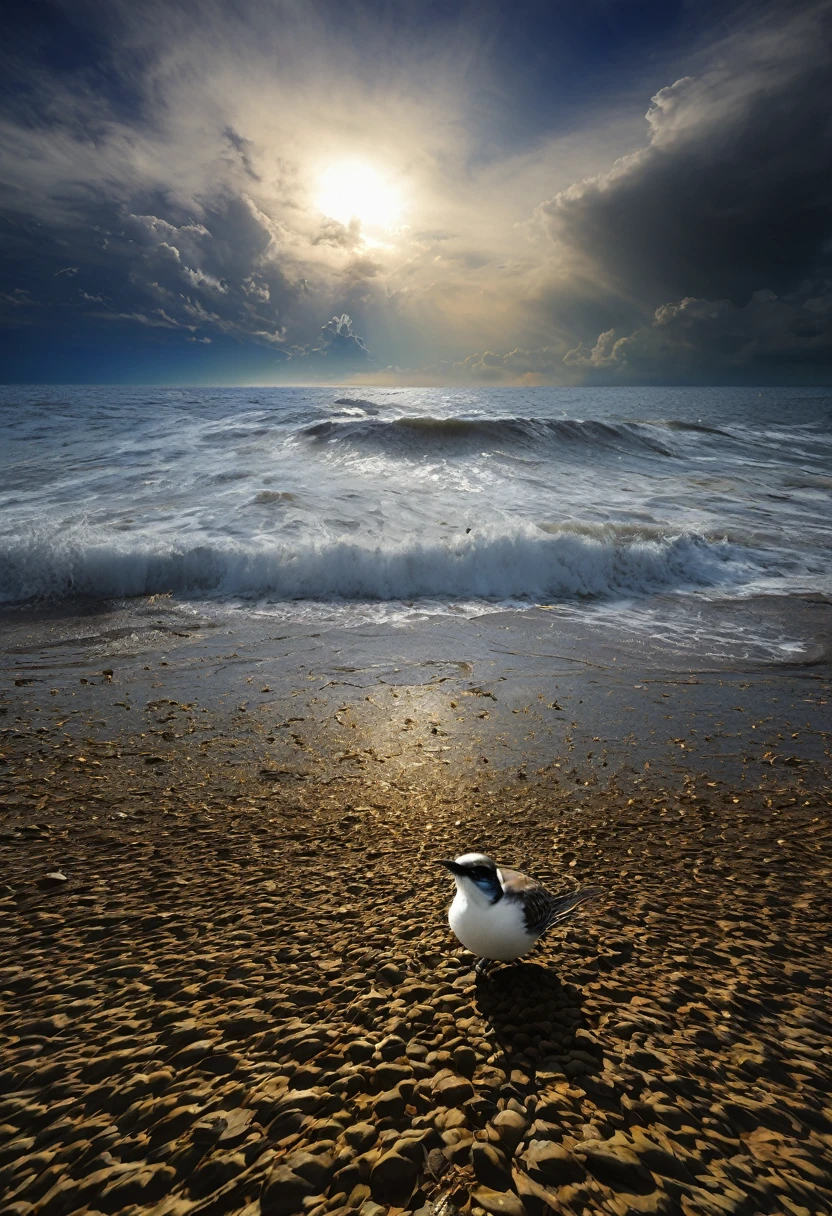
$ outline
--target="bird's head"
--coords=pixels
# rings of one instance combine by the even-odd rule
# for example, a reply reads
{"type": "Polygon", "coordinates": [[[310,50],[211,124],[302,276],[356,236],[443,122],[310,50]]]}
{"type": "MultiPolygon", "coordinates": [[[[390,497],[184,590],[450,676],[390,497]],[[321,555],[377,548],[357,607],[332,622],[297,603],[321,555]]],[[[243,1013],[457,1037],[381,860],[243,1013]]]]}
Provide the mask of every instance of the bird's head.
{"type": "Polygon", "coordinates": [[[453,874],[457,888],[461,890],[466,890],[471,894],[477,891],[492,901],[500,896],[502,889],[499,871],[495,862],[485,854],[474,852],[459,855],[455,860],[443,860],[439,863],[453,874]]]}

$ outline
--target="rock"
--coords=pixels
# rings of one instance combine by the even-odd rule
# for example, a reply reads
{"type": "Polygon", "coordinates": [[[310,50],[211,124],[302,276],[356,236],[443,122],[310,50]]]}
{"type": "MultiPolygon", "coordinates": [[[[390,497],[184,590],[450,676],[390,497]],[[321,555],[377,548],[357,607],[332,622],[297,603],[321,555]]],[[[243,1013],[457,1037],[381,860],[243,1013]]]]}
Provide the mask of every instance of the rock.
{"type": "Polygon", "coordinates": [[[447,1108],[437,1112],[434,1119],[434,1125],[438,1131],[442,1131],[449,1130],[456,1127],[465,1127],[467,1122],[463,1111],[455,1108],[447,1108]]]}
{"type": "Polygon", "coordinates": [[[344,1141],[352,1147],[360,1150],[364,1150],[374,1143],[377,1137],[377,1129],[373,1124],[366,1122],[361,1122],[347,1127],[343,1134],[344,1141]]]}
{"type": "Polygon", "coordinates": [[[139,1169],[122,1175],[104,1189],[98,1199],[100,1205],[114,1211],[136,1204],[143,1206],[156,1202],[169,1190],[177,1173],[171,1166],[163,1164],[144,1165],[139,1169]]]}
{"type": "Polygon", "coordinates": [[[633,1149],[639,1159],[652,1173],[693,1186],[700,1185],[682,1160],[650,1140],[640,1128],[634,1127],[631,1131],[633,1142],[633,1149]]]}
{"type": "Polygon", "coordinates": [[[637,1048],[625,1053],[623,1059],[626,1064],[638,1071],[657,1074],[672,1071],[672,1064],[669,1057],[643,1048],[637,1048]]]}
{"type": "Polygon", "coordinates": [[[212,1039],[199,1039],[187,1044],[176,1052],[171,1059],[170,1063],[177,1069],[184,1069],[207,1058],[214,1053],[215,1045],[212,1039]]]}
{"type": "Polygon", "coordinates": [[[380,968],[378,972],[379,979],[392,986],[397,986],[403,983],[406,977],[406,972],[393,963],[388,963],[380,968]]]}
{"type": "Polygon", "coordinates": [[[512,1156],[518,1145],[525,1135],[527,1122],[524,1116],[512,1110],[503,1110],[492,1119],[492,1126],[496,1130],[502,1144],[508,1154],[512,1156]]]}
{"type": "Polygon", "coordinates": [[[332,1157],[324,1153],[313,1154],[300,1150],[289,1155],[285,1161],[285,1165],[297,1175],[314,1186],[314,1193],[322,1191],[326,1188],[332,1175],[334,1162],[332,1157]]]}
{"type": "Polygon", "coordinates": [[[361,1206],[359,1210],[360,1216],[384,1216],[385,1212],[385,1208],[371,1199],[365,1201],[361,1206]]]}
{"type": "Polygon", "coordinates": [[[254,1111],[244,1108],[238,1108],[224,1113],[226,1125],[220,1136],[220,1144],[225,1148],[229,1148],[243,1140],[249,1132],[254,1115],[254,1111]]]}
{"type": "Polygon", "coordinates": [[[415,1130],[411,1129],[397,1141],[394,1146],[396,1152],[403,1156],[407,1157],[421,1168],[426,1160],[426,1153],[428,1144],[436,1144],[436,1133],[432,1128],[415,1130]]]}
{"type": "Polygon", "coordinates": [[[304,1007],[320,1004],[322,1000],[322,993],[319,989],[303,986],[297,986],[288,990],[286,994],[287,1001],[297,1006],[304,1007]]]}
{"type": "Polygon", "coordinates": [[[532,1142],[523,1159],[523,1163],[532,1179],[539,1184],[557,1187],[582,1181],[585,1177],[585,1172],[581,1164],[565,1149],[560,1145],[549,1142],[536,1140],[532,1142]]]}
{"type": "Polygon", "coordinates": [[[316,1086],[321,1080],[323,1076],[323,1071],[320,1067],[310,1064],[306,1064],[296,1070],[291,1078],[290,1085],[291,1089],[308,1089],[316,1086]]]}
{"type": "Polygon", "coordinates": [[[227,1119],[216,1111],[195,1124],[192,1129],[192,1137],[195,1142],[201,1144],[212,1144],[218,1141],[228,1125],[227,1119]]]}
{"type": "Polygon", "coordinates": [[[513,1186],[507,1159],[501,1151],[488,1143],[479,1142],[474,1144],[471,1153],[471,1160],[475,1176],[478,1182],[495,1191],[507,1191],[513,1186]]]}
{"type": "Polygon", "coordinates": [[[375,1070],[375,1079],[382,1088],[392,1088],[401,1082],[410,1079],[412,1075],[412,1069],[407,1065],[392,1063],[382,1063],[375,1070]]]}
{"type": "Polygon", "coordinates": [[[347,1045],[346,1051],[349,1058],[353,1063],[359,1063],[370,1059],[375,1051],[373,1044],[363,1039],[356,1039],[347,1045]]]}
{"type": "Polygon", "coordinates": [[[321,1088],[313,1088],[305,1090],[295,1090],[289,1091],[281,1102],[279,1106],[297,1110],[304,1114],[311,1114],[316,1112],[323,1104],[327,1096],[327,1091],[321,1088]]]}
{"type": "Polygon", "coordinates": [[[435,1180],[439,1180],[447,1171],[450,1167],[450,1163],[441,1149],[433,1147],[427,1155],[426,1160],[426,1167],[428,1172],[435,1180]]]}
{"type": "Polygon", "coordinates": [[[549,1216],[561,1206],[556,1189],[552,1188],[547,1188],[536,1182],[520,1170],[514,1169],[513,1174],[514,1188],[522,1200],[529,1216],[549,1216]]]}
{"type": "Polygon", "coordinates": [[[406,1206],[416,1184],[418,1173],[417,1165],[393,1150],[382,1156],[375,1164],[370,1174],[370,1186],[372,1197],[376,1202],[401,1207],[406,1206]]]}
{"type": "Polygon", "coordinates": [[[464,1166],[469,1164],[473,1142],[473,1136],[471,1132],[461,1128],[456,1128],[442,1134],[442,1140],[446,1147],[443,1150],[453,1165],[464,1166]]]}
{"type": "Polygon", "coordinates": [[[210,1028],[203,1023],[199,1022],[192,1018],[188,1018],[171,1023],[165,1027],[160,1037],[173,1046],[178,1048],[205,1038],[205,1034],[210,1028]]]}
{"type": "Polygon", "coordinates": [[[435,1077],[432,1089],[435,1102],[440,1106],[457,1107],[474,1096],[474,1090],[471,1082],[447,1070],[443,1070],[435,1077]]]}
{"type": "Polygon", "coordinates": [[[494,1216],[527,1216],[527,1212],[523,1202],[517,1194],[511,1191],[501,1192],[492,1190],[486,1187],[478,1187],[472,1193],[472,1198],[474,1202],[494,1216]]]}
{"type": "Polygon", "coordinates": [[[477,1058],[476,1053],[470,1046],[464,1045],[460,1045],[453,1050],[452,1057],[455,1067],[459,1073],[468,1078],[472,1077],[477,1063],[477,1058]]]}
{"type": "Polygon", "coordinates": [[[54,871],[48,873],[38,881],[38,886],[42,889],[51,889],[59,887],[68,881],[67,876],[60,871],[54,871]]]}
{"type": "Polygon", "coordinates": [[[394,1060],[399,1058],[406,1054],[406,1042],[398,1035],[394,1034],[390,1034],[379,1043],[378,1050],[383,1060],[394,1060]]]}
{"type": "Polygon", "coordinates": [[[364,1183],[358,1183],[352,1190],[347,1201],[347,1206],[351,1209],[359,1209],[366,1201],[371,1200],[369,1187],[364,1183]]]}
{"type": "Polygon", "coordinates": [[[614,1190],[640,1194],[648,1194],[656,1189],[655,1183],[650,1173],[641,1163],[635,1152],[624,1143],[614,1141],[591,1141],[583,1143],[576,1148],[575,1153],[585,1164],[587,1169],[598,1181],[614,1190]]]}
{"type": "Polygon", "coordinates": [[[245,1011],[233,1014],[219,1021],[225,1038],[232,1039],[246,1038],[257,1033],[261,1033],[273,1028],[273,1019],[268,1015],[257,1009],[249,1009],[245,1011]]]}
{"type": "Polygon", "coordinates": [[[314,1183],[296,1174],[288,1165],[284,1164],[273,1169],[265,1181],[260,1201],[261,1216],[294,1216],[300,1209],[304,1199],[317,1193],[314,1183]]]}
{"type": "Polygon", "coordinates": [[[373,1111],[377,1118],[393,1117],[398,1118],[404,1114],[407,1099],[398,1086],[379,1095],[373,1102],[373,1111]]]}

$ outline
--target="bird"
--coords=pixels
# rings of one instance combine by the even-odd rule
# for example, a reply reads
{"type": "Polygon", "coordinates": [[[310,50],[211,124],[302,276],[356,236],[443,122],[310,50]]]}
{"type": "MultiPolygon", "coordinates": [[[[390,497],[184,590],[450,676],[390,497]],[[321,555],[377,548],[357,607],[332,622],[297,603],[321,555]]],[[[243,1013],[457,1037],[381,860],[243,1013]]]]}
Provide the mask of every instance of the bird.
{"type": "Polygon", "coordinates": [[[517,870],[498,866],[493,859],[482,853],[470,852],[439,863],[453,874],[457,891],[448,911],[449,926],[464,947],[480,958],[474,970],[483,975],[494,961],[510,962],[527,955],[551,926],[564,922],[583,904],[601,894],[603,888],[587,887],[562,896],[554,896],[535,879],[517,870]]]}

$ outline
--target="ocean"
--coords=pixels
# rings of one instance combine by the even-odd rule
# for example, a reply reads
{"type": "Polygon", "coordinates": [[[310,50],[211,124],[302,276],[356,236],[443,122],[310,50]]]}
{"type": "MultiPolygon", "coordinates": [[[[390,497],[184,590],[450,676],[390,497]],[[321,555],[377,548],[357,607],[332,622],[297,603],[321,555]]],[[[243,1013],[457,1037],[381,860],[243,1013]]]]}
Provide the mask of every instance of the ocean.
{"type": "Polygon", "coordinates": [[[805,625],[803,607],[832,601],[832,392],[823,389],[479,389],[7,387],[0,389],[0,602],[8,611],[58,610],[162,595],[195,612],[231,618],[256,614],[298,621],[403,625],[423,617],[541,610],[620,636],[658,639],[706,658],[786,661],[807,655],[818,639],[805,625]]]}

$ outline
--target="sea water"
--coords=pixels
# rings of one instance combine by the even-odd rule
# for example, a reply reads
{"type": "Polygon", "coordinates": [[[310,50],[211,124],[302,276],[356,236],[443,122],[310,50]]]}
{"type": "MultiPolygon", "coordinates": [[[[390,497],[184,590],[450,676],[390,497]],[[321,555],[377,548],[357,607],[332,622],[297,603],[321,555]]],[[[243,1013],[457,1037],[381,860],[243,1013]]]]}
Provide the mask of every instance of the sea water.
{"type": "Polygon", "coordinates": [[[0,600],[7,608],[112,601],[165,593],[204,612],[266,613],[295,618],[408,621],[416,614],[467,614],[541,607],[653,633],[702,638],[702,645],[798,655],[805,641],[784,612],[766,631],[735,612],[719,617],[718,605],[832,600],[832,392],[820,389],[479,389],[6,387],[0,390],[0,600]]]}

